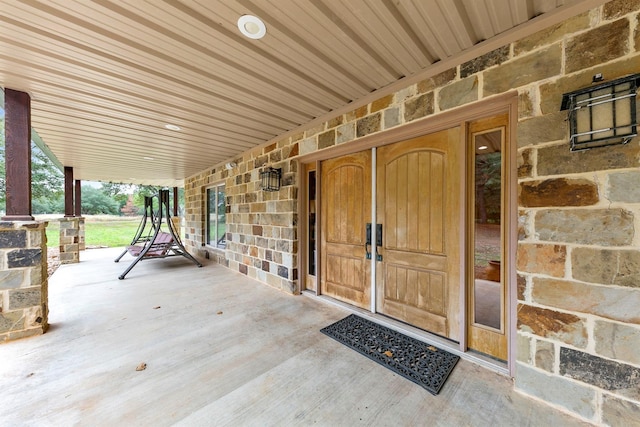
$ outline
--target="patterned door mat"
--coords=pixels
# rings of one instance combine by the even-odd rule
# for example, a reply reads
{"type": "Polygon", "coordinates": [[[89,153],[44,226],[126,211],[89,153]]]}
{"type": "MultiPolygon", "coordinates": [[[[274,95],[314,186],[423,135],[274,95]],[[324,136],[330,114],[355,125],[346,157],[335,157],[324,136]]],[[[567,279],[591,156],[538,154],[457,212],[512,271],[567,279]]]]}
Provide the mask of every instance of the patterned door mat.
{"type": "Polygon", "coordinates": [[[436,347],[402,334],[396,331],[352,314],[347,317],[320,330],[322,333],[353,349],[404,377],[423,387],[431,393],[437,395],[458,361],[459,357],[436,347]]]}

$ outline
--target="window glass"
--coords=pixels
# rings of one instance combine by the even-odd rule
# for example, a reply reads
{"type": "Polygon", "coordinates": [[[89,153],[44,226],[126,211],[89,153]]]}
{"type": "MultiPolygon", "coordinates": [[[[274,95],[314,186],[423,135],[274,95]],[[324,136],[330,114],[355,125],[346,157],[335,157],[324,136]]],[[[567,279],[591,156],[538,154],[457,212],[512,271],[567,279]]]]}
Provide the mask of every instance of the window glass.
{"type": "Polygon", "coordinates": [[[207,189],[207,230],[206,243],[210,246],[221,248],[226,248],[226,213],[225,190],[224,185],[220,185],[218,186],[207,189]]]}

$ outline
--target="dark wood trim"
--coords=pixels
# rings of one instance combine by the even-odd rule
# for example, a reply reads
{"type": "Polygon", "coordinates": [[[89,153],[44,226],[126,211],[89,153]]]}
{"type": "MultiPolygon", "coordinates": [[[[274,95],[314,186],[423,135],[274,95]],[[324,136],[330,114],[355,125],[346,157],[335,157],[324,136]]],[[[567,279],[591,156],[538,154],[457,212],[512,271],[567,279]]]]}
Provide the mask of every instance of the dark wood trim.
{"type": "Polygon", "coordinates": [[[18,91],[10,89],[5,89],[5,150],[6,196],[6,214],[1,220],[16,221],[31,221],[35,219],[32,215],[31,194],[31,120],[30,97],[28,93],[18,91]]]}
{"type": "Polygon", "coordinates": [[[173,187],[173,216],[176,217],[178,216],[178,187],[173,187]]]}
{"type": "Polygon", "coordinates": [[[74,190],[73,167],[64,166],[64,195],[65,207],[64,211],[65,213],[64,217],[74,217],[74,190]]]}
{"type": "Polygon", "coordinates": [[[74,204],[75,210],[74,208],[74,213],[76,217],[80,217],[82,216],[81,205],[82,201],[81,190],[81,180],[75,180],[75,193],[74,204]]]}

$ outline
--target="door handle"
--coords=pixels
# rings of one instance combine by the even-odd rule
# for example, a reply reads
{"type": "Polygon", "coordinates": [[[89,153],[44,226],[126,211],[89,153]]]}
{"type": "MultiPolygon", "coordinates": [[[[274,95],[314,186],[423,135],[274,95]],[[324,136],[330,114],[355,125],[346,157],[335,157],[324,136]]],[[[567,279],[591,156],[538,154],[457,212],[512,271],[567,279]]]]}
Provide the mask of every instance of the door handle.
{"type": "Polygon", "coordinates": [[[365,247],[366,259],[371,259],[371,253],[370,248],[372,241],[372,230],[371,223],[367,223],[366,226],[366,236],[365,247]]]}
{"type": "Polygon", "coordinates": [[[376,256],[376,260],[378,261],[382,261],[382,255],[378,253],[378,247],[382,247],[383,243],[383,228],[382,224],[376,224],[376,250],[375,248],[376,256]]]}

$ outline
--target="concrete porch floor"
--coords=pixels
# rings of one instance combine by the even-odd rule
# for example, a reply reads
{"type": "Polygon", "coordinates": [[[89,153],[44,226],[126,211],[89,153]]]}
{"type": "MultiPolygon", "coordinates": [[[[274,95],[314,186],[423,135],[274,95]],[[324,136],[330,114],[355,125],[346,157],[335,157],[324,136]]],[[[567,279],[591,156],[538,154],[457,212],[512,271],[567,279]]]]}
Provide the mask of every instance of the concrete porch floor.
{"type": "Polygon", "coordinates": [[[50,330],[44,335],[0,345],[0,426],[144,425],[225,426],[278,426],[301,425],[336,426],[569,426],[586,424],[513,391],[511,379],[465,360],[460,360],[438,397],[320,333],[319,329],[350,314],[347,310],[302,296],[292,297],[213,263],[199,269],[183,258],[145,261],[138,264],[123,281],[116,279],[132,259],[128,255],[119,263],[112,262],[122,249],[85,250],[79,264],[62,266],[49,281],[50,330]],[[145,370],[135,371],[142,362],[148,364],[145,370]]]}

